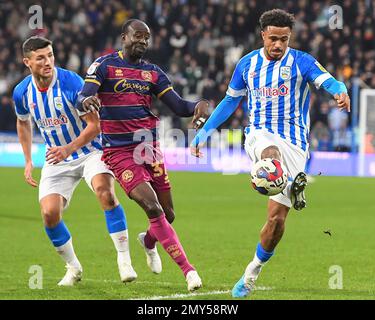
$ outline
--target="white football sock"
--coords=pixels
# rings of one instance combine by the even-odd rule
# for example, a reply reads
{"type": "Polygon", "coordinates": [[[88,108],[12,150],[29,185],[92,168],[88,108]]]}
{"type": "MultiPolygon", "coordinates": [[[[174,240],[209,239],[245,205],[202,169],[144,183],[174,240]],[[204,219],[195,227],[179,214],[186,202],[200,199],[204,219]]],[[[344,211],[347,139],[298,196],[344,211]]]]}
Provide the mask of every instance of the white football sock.
{"type": "Polygon", "coordinates": [[[63,245],[55,248],[57,252],[67,264],[76,268],[81,269],[82,269],[81,265],[74,251],[73,245],[72,242],[72,238],[71,238],[63,245]]]}
{"type": "Polygon", "coordinates": [[[129,264],[131,264],[130,252],[129,251],[128,230],[125,230],[117,232],[113,233],[109,233],[113,241],[115,247],[118,253],[118,258],[128,263],[129,264]]]}
{"type": "Polygon", "coordinates": [[[256,280],[265,262],[263,262],[258,258],[256,254],[255,255],[253,259],[248,265],[245,271],[245,282],[250,279],[254,281],[256,280]]]}
{"type": "Polygon", "coordinates": [[[291,188],[293,181],[288,181],[287,185],[283,191],[282,190],[282,194],[283,194],[290,199],[291,199],[291,188]]]}

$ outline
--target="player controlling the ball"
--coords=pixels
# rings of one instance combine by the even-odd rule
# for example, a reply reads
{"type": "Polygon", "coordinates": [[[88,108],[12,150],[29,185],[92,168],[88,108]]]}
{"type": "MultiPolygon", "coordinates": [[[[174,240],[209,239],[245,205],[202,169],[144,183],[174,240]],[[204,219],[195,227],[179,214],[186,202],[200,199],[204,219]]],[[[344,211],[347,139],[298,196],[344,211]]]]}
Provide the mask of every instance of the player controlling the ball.
{"type": "Polygon", "coordinates": [[[317,88],[321,88],[333,95],[340,109],[350,111],[350,101],[345,85],[337,80],[319,64],[317,60],[307,53],[293,49],[288,46],[294,24],[294,16],[280,9],[274,9],[263,13],[259,20],[264,47],[246,54],[237,64],[225,96],[191,144],[191,153],[198,157],[203,156],[199,149],[205,142],[209,132],[221,125],[236,109],[242,97],[248,95],[248,104],[250,119],[250,124],[245,130],[245,148],[253,163],[266,158],[277,159],[286,167],[290,180],[283,192],[269,198],[267,220],[260,233],[260,239],[253,259],[249,264],[240,280],[236,283],[232,291],[233,297],[247,297],[253,289],[256,280],[263,266],[271,257],[284,232],[286,218],[292,205],[297,211],[303,209],[306,204],[304,190],[307,183],[304,169],[308,154],[310,84],[314,84],[317,88]]]}
{"type": "Polygon", "coordinates": [[[117,180],[130,198],[136,202],[145,212],[149,220],[149,228],[146,233],[141,233],[138,238],[145,251],[149,268],[155,273],[160,273],[163,269],[156,245],[158,241],[178,266],[185,276],[190,292],[203,286],[201,280],[196,270],[189,262],[177,235],[171,224],[175,217],[169,180],[164,163],[158,140],[157,124],[159,120],[151,111],[152,96],[156,96],[178,115],[185,117],[193,116],[193,122],[196,128],[201,127],[208,116],[208,104],[205,100],[193,102],[182,99],[173,89],[171,82],[163,71],[157,66],[142,59],[148,47],[151,35],[149,27],[142,21],[135,19],[130,19],[122,26],[122,50],[99,58],[92,65],[87,72],[85,84],[78,100],[78,108],[82,110],[89,110],[93,108],[99,110],[102,135],[103,157],[105,162],[114,173],[117,180]]]}

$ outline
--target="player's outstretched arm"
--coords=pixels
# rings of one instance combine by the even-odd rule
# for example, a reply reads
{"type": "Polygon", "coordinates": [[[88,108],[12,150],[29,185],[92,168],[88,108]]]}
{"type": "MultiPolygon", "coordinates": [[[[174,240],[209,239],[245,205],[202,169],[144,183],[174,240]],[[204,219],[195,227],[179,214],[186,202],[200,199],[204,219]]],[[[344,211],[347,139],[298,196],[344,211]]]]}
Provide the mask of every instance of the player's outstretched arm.
{"type": "Polygon", "coordinates": [[[338,104],[338,106],[341,110],[345,110],[349,112],[350,112],[350,100],[349,96],[347,92],[347,89],[344,83],[337,80],[333,78],[330,78],[323,82],[321,86],[324,90],[328,92],[334,97],[338,104]]]}
{"type": "Polygon", "coordinates": [[[25,181],[30,185],[34,187],[38,187],[38,183],[34,180],[32,176],[33,166],[31,153],[32,139],[32,134],[31,121],[30,119],[24,120],[17,119],[17,133],[23,150],[25,161],[25,166],[24,173],[25,181]]]}
{"type": "Polygon", "coordinates": [[[80,117],[87,123],[87,125],[77,138],[70,143],[64,146],[58,146],[49,148],[46,155],[46,161],[50,164],[56,164],[60,162],[68,157],[74,152],[81,148],[93,140],[100,132],[100,126],[99,115],[96,111],[92,111],[80,117]]]}
{"type": "Polygon", "coordinates": [[[190,147],[191,155],[201,158],[203,155],[200,151],[200,149],[204,144],[213,131],[226,121],[234,112],[237,108],[243,96],[234,97],[226,95],[213,112],[206,123],[203,127],[195,137],[191,143],[190,147]]]}
{"type": "Polygon", "coordinates": [[[208,111],[209,105],[208,101],[203,99],[197,102],[192,102],[181,98],[178,93],[171,88],[171,89],[161,96],[160,99],[162,101],[177,115],[181,117],[189,117],[193,116],[192,122],[195,129],[201,128],[209,116],[208,111]]]}

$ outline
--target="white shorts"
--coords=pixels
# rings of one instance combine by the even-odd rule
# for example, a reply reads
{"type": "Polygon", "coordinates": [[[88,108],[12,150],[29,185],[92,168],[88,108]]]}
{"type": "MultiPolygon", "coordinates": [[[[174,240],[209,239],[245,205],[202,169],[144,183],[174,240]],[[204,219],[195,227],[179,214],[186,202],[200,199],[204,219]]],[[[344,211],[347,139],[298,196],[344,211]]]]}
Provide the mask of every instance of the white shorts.
{"type": "MultiPolygon", "coordinates": [[[[281,154],[283,164],[288,171],[289,177],[293,178],[300,172],[305,170],[306,163],[308,155],[308,152],[303,150],[277,135],[264,130],[254,130],[246,135],[245,146],[245,150],[253,162],[254,163],[260,160],[262,152],[264,149],[272,145],[277,146],[281,154]]],[[[290,196],[290,192],[288,192],[288,196],[281,193],[274,196],[270,196],[270,199],[289,207],[292,207],[290,196]]]]}
{"type": "Polygon", "coordinates": [[[66,199],[65,210],[68,206],[75,188],[83,177],[91,190],[94,191],[91,182],[93,177],[98,174],[107,173],[113,175],[112,171],[108,169],[104,162],[101,159],[102,151],[97,150],[78,159],[68,162],[61,162],[55,165],[51,165],[46,162],[43,167],[39,187],[39,201],[46,196],[52,194],[59,194],[66,199]]]}

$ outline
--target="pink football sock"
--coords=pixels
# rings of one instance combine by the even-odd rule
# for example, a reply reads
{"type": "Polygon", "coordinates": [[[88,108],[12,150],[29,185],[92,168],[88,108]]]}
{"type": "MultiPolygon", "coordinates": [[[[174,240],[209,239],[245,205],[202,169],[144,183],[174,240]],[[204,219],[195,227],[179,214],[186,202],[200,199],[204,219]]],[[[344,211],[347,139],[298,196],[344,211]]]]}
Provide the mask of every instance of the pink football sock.
{"type": "Polygon", "coordinates": [[[171,257],[178,265],[183,272],[185,277],[190,270],[195,270],[193,266],[189,262],[181,244],[176,233],[173,228],[170,224],[166,219],[164,213],[162,215],[156,218],[149,219],[150,223],[150,229],[151,233],[161,244],[166,251],[171,257]]]}

